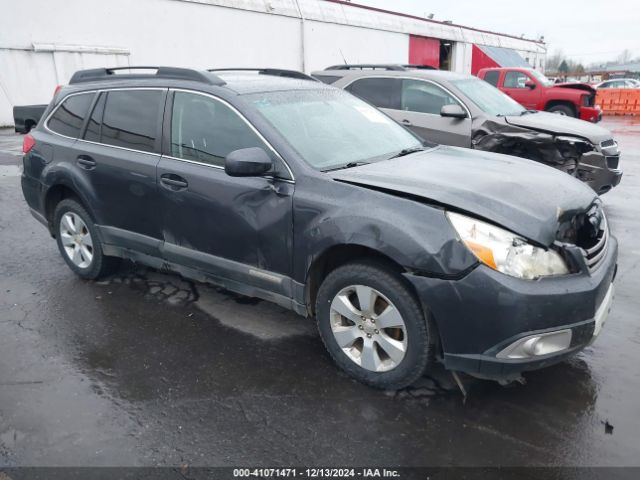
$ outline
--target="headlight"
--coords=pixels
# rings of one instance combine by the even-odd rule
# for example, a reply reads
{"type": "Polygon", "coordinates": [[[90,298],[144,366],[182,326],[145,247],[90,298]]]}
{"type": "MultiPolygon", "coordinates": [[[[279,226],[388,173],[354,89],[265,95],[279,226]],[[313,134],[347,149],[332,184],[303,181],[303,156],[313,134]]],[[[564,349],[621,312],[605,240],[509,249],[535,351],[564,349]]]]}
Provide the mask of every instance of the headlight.
{"type": "Polygon", "coordinates": [[[476,219],[452,212],[447,212],[447,217],[463,242],[480,261],[493,269],[512,276],[525,279],[534,279],[544,276],[558,275],[570,273],[567,266],[561,256],[554,250],[547,250],[531,245],[523,238],[508,231],[476,219]]]}

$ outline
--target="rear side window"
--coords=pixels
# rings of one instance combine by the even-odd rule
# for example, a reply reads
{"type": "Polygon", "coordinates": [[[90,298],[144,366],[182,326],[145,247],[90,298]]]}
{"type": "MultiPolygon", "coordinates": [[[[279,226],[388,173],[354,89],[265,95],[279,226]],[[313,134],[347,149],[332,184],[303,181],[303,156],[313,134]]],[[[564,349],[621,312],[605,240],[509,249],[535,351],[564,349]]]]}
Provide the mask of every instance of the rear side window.
{"type": "Polygon", "coordinates": [[[364,78],[355,81],[346,88],[346,90],[379,108],[400,109],[400,96],[401,80],[394,78],[364,78]]]}
{"type": "Polygon", "coordinates": [[[101,129],[101,143],[148,152],[154,152],[161,117],[163,92],[158,90],[133,90],[129,91],[111,91],[107,93],[101,129]]]}
{"type": "Polygon", "coordinates": [[[78,137],[83,124],[94,96],[94,92],[81,94],[71,96],[64,100],[60,106],[56,110],[47,123],[47,127],[54,132],[63,135],[74,138],[78,137]]]}
{"type": "Polygon", "coordinates": [[[268,148],[255,132],[230,108],[221,102],[202,95],[180,92],[175,92],[172,113],[171,138],[171,155],[177,158],[196,161],[217,166],[223,166],[226,155],[235,150],[244,148],[259,147],[269,152],[268,148]]]}
{"type": "Polygon", "coordinates": [[[483,79],[492,85],[497,87],[499,78],[499,71],[487,71],[483,79]]]}

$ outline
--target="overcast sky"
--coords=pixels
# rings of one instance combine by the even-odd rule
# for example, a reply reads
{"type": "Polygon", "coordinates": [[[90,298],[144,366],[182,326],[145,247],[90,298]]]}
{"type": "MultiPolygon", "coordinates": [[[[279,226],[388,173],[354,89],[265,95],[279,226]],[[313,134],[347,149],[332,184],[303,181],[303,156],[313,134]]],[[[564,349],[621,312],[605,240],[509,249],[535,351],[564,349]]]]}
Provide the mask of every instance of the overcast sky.
{"type": "Polygon", "coordinates": [[[424,17],[432,12],[437,20],[450,20],[458,24],[519,36],[523,34],[530,39],[544,35],[550,55],[558,49],[562,49],[567,56],[586,65],[595,62],[614,60],[625,48],[630,50],[633,57],[640,57],[640,0],[630,0],[601,1],[595,0],[449,0],[353,0],[353,2],[424,17]]]}

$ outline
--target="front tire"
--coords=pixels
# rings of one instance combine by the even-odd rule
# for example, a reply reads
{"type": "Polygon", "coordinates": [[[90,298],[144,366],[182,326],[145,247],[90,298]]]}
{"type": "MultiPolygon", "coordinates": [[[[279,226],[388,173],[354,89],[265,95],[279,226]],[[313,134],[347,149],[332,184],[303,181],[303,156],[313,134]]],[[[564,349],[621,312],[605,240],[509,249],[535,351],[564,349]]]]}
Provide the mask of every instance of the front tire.
{"type": "Polygon", "coordinates": [[[566,105],[556,105],[548,109],[548,112],[566,116],[573,117],[575,118],[576,116],[572,108],[566,105]]]}
{"type": "Polygon", "coordinates": [[[115,271],[119,263],[119,258],[105,256],[93,221],[83,206],[73,199],[65,199],[58,204],[54,212],[54,225],[57,243],[60,253],[71,270],[83,279],[97,279],[115,271]]]}
{"type": "Polygon", "coordinates": [[[323,282],[318,292],[316,306],[316,316],[320,335],[328,351],[336,364],[351,376],[361,382],[377,388],[394,390],[406,387],[421,377],[430,363],[431,349],[429,327],[419,303],[397,273],[378,264],[362,262],[344,265],[331,272],[323,282]]]}

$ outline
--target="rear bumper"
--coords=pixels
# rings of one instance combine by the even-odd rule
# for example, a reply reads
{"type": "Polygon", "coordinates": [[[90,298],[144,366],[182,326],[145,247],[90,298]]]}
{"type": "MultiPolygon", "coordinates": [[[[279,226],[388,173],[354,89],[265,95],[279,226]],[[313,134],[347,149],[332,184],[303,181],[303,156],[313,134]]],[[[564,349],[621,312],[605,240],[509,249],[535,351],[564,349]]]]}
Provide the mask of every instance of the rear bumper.
{"type": "Polygon", "coordinates": [[[434,317],[441,337],[445,368],[488,378],[502,378],[556,363],[578,352],[593,340],[600,308],[607,303],[607,297],[616,272],[617,242],[610,236],[606,258],[595,271],[529,281],[508,276],[481,265],[460,280],[445,280],[407,274],[407,278],[413,283],[422,301],[434,317]],[[533,355],[525,358],[506,358],[503,352],[526,337],[538,336],[566,330],[570,331],[570,343],[561,349],[548,354],[533,355]]]}
{"type": "Polygon", "coordinates": [[[579,116],[580,119],[594,123],[601,121],[602,117],[602,112],[600,106],[592,107],[588,107],[582,106],[584,107],[580,107],[579,116]]]}

